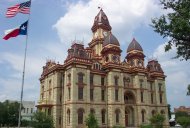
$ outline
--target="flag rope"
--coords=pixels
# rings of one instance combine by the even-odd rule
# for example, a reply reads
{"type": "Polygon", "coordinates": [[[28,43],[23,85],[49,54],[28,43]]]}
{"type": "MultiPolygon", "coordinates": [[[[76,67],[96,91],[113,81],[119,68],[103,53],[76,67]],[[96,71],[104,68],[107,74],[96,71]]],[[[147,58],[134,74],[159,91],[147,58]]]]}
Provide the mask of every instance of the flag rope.
{"type": "MultiPolygon", "coordinates": [[[[19,113],[18,128],[20,128],[21,122],[21,113],[22,109],[23,95],[24,84],[25,80],[24,82],[25,78],[25,74],[26,60],[27,53],[28,39],[28,34],[29,24],[31,9],[31,4],[30,7],[30,12],[28,16],[27,30],[26,37],[26,42],[24,54],[24,62],[23,67],[22,78],[21,91],[20,100],[19,113]]],[[[31,2],[31,0],[30,0],[30,4],[31,2]]]]}

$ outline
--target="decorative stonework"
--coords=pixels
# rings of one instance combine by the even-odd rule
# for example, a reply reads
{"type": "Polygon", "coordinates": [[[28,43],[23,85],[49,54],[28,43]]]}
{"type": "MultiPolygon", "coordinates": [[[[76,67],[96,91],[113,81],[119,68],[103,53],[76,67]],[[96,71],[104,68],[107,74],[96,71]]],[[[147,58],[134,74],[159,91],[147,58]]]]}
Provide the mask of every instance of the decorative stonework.
{"type": "MultiPolygon", "coordinates": [[[[101,10],[95,18],[92,28],[93,35],[92,40],[87,48],[84,47],[83,43],[73,42],[70,49],[68,49],[68,54],[64,64],[59,64],[49,60],[43,68],[42,74],[40,78],[40,98],[37,106],[39,110],[45,111],[48,114],[52,115],[55,121],[55,128],[85,128],[85,119],[89,113],[94,113],[100,127],[112,127],[116,125],[119,125],[127,127],[140,127],[141,124],[149,123],[149,118],[157,112],[165,115],[166,120],[168,115],[166,94],[165,75],[160,65],[157,60],[153,60],[149,61],[147,66],[145,66],[144,61],[145,56],[142,47],[134,38],[128,48],[125,59],[121,61],[121,51],[119,42],[116,37],[112,35],[110,25],[107,17],[101,8],[101,10]]],[[[169,124],[165,123],[166,127],[169,124]]]]}

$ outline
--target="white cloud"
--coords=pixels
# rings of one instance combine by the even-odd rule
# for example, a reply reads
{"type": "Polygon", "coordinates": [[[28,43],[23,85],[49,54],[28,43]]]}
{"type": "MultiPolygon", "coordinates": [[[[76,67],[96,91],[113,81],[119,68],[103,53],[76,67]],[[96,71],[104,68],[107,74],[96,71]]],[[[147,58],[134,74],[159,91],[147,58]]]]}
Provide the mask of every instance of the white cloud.
{"type": "Polygon", "coordinates": [[[168,52],[165,52],[164,49],[165,43],[158,46],[158,47],[155,51],[153,55],[153,56],[157,58],[163,69],[165,73],[165,75],[167,75],[166,79],[167,95],[168,99],[168,103],[172,104],[172,107],[177,107],[181,105],[183,105],[190,106],[189,102],[187,101],[189,100],[187,96],[186,95],[187,90],[187,86],[190,82],[190,78],[189,80],[190,75],[190,71],[189,69],[190,65],[189,61],[181,61],[178,59],[172,59],[170,58],[175,57],[176,53],[176,51],[175,47],[172,47],[172,50],[168,52]]]}
{"type": "Polygon", "coordinates": [[[75,40],[75,35],[77,39],[82,40],[84,37],[86,45],[91,39],[91,33],[92,33],[90,29],[93,25],[94,17],[97,15],[98,11],[97,6],[101,6],[108,17],[109,20],[112,27],[112,31],[116,36],[119,40],[121,44],[126,42],[126,40],[131,40],[134,30],[138,28],[139,26],[143,24],[147,25],[149,23],[152,16],[159,13],[159,9],[157,5],[154,0],[120,0],[114,1],[116,0],[91,0],[87,2],[78,1],[80,2],[69,4],[68,6],[68,10],[63,17],[61,17],[53,27],[56,28],[56,29],[61,40],[61,41],[67,45],[70,45],[71,40],[75,40]]]}
{"type": "MultiPolygon", "coordinates": [[[[45,64],[46,59],[53,59],[57,62],[58,61],[63,64],[63,60],[65,60],[67,49],[64,45],[58,42],[45,42],[46,45],[38,45],[38,49],[35,48],[37,47],[31,48],[31,47],[28,49],[26,63],[25,81],[24,90],[24,100],[38,100],[40,85],[38,78],[39,79],[40,75],[42,72],[42,68],[45,64]]],[[[4,66],[5,70],[10,70],[5,73],[1,72],[0,75],[0,84],[1,82],[0,89],[0,101],[4,101],[6,99],[16,100],[20,100],[20,95],[22,78],[23,64],[24,55],[17,52],[16,53],[12,52],[1,52],[0,55],[0,61],[1,59],[0,65],[4,66]]],[[[43,44],[45,43],[40,43],[43,44]]]]}

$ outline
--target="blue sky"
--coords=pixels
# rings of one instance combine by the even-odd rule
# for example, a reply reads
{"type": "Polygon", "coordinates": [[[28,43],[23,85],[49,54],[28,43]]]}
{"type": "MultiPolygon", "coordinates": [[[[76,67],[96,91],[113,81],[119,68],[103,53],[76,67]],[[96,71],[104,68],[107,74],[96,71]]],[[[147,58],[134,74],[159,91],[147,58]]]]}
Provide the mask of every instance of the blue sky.
{"type": "MultiPolygon", "coordinates": [[[[148,59],[153,57],[157,58],[165,72],[166,78],[166,86],[168,103],[172,105],[172,108],[177,107],[181,105],[190,106],[190,97],[186,96],[187,85],[190,83],[190,73],[189,69],[190,65],[189,61],[183,61],[170,59],[175,56],[175,49],[166,53],[164,51],[164,44],[168,39],[163,39],[156,33],[153,30],[150,26],[152,17],[155,17],[165,13],[160,7],[157,0],[110,0],[80,0],[82,1],[74,0],[45,0],[32,0],[31,14],[30,16],[28,38],[28,48],[26,66],[26,70],[24,92],[24,100],[32,100],[37,101],[39,97],[39,93],[40,85],[39,80],[42,70],[42,68],[47,59],[52,59],[62,64],[67,54],[67,49],[71,46],[71,41],[75,39],[82,40],[84,39],[84,44],[87,46],[92,36],[91,27],[95,17],[99,11],[96,7],[101,6],[108,17],[109,20],[112,27],[112,32],[118,39],[121,45],[121,49],[123,50],[122,57],[126,57],[126,50],[131,40],[135,37],[142,47],[146,56],[146,64],[148,59]]],[[[4,101],[6,99],[19,100],[21,84],[23,61],[24,56],[25,36],[19,36],[15,38],[12,38],[7,41],[0,39],[0,101],[4,101]]],[[[6,8],[27,0],[0,0],[0,34],[3,38],[5,30],[17,27],[26,21],[29,15],[18,14],[12,18],[5,18],[6,8]]]]}

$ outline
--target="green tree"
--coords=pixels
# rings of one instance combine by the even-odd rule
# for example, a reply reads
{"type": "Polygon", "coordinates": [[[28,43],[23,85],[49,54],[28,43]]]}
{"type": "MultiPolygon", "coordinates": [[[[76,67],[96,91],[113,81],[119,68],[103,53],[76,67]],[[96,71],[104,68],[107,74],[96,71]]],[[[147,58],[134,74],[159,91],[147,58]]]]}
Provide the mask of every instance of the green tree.
{"type": "Polygon", "coordinates": [[[183,126],[183,128],[188,128],[186,127],[190,126],[190,117],[182,116],[180,117],[179,117],[176,119],[179,124],[183,126]]]}
{"type": "Polygon", "coordinates": [[[190,83],[187,88],[187,95],[190,96],[190,83]]]}
{"type": "Polygon", "coordinates": [[[187,112],[183,112],[179,111],[175,113],[175,117],[176,119],[180,117],[189,117],[189,116],[187,112]]]}
{"type": "Polygon", "coordinates": [[[151,125],[155,127],[153,128],[163,128],[163,124],[165,120],[165,119],[164,115],[158,114],[155,115],[151,118],[150,119],[151,125]]]}
{"type": "Polygon", "coordinates": [[[160,34],[163,38],[168,37],[170,37],[168,42],[165,47],[165,51],[170,51],[168,50],[172,49],[172,46],[176,46],[177,50],[177,54],[175,58],[183,57],[182,58],[182,60],[186,60],[190,59],[190,15],[190,0],[160,0],[161,5],[163,8],[163,9],[168,11],[168,13],[167,14],[163,14],[161,17],[152,19],[152,25],[151,25],[154,29],[154,31],[160,34]]]}
{"type": "Polygon", "coordinates": [[[171,106],[172,105],[168,104],[168,118],[171,119],[171,106]]]}
{"type": "Polygon", "coordinates": [[[37,112],[35,113],[34,114],[32,123],[32,127],[35,128],[54,128],[54,122],[52,116],[48,115],[47,115],[43,112],[37,112]]]}
{"type": "Polygon", "coordinates": [[[89,127],[87,128],[99,128],[97,119],[95,118],[94,114],[90,113],[86,119],[85,121],[87,126],[89,127]]]}
{"type": "Polygon", "coordinates": [[[17,102],[9,102],[8,100],[4,101],[6,102],[0,103],[0,127],[1,125],[4,126],[17,126],[18,122],[19,106],[20,104],[17,102]]]}

